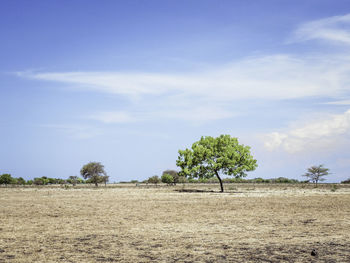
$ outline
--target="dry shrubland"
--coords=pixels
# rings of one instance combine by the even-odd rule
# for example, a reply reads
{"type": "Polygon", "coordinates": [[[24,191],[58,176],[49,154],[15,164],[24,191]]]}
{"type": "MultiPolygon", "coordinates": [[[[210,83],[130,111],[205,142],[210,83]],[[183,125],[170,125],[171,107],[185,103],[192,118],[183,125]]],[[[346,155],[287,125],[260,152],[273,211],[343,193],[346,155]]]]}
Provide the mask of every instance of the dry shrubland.
{"type": "Polygon", "coordinates": [[[226,193],[218,193],[218,185],[197,185],[177,186],[177,191],[172,187],[157,187],[135,186],[88,188],[72,188],[68,189],[44,187],[40,188],[0,188],[0,262],[350,262],[350,188],[342,187],[338,188],[322,187],[317,189],[298,186],[274,185],[234,185],[226,185],[226,193]],[[318,255],[310,255],[313,248],[318,255]],[[195,187],[196,191],[188,190],[195,187]]]}

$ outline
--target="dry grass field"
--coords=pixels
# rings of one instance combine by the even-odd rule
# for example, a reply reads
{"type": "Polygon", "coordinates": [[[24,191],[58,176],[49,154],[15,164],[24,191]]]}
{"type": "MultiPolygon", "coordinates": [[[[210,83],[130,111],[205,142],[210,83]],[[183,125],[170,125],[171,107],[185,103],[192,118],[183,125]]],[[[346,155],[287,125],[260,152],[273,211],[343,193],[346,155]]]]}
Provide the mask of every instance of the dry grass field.
{"type": "Polygon", "coordinates": [[[177,186],[178,191],[174,191],[174,187],[123,186],[111,187],[65,189],[48,187],[38,188],[0,188],[0,262],[350,262],[350,188],[343,186],[332,190],[330,186],[322,186],[318,189],[287,185],[226,185],[227,193],[218,193],[219,185],[187,185],[185,189],[195,188],[209,191],[199,192],[193,191],[181,192],[182,186],[177,186]],[[313,248],[317,253],[316,257],[311,255],[313,248]]]}

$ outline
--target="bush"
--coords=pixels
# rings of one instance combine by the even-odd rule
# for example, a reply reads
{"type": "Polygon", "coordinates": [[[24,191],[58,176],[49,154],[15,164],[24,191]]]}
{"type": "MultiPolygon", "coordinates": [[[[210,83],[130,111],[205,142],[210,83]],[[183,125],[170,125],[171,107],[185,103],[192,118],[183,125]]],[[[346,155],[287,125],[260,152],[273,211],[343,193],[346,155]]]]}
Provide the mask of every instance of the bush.
{"type": "Polygon", "coordinates": [[[350,184],[350,178],[341,182],[343,184],[350,184]]]}
{"type": "Polygon", "coordinates": [[[173,183],[175,186],[179,181],[179,175],[177,171],[175,170],[165,170],[162,174],[162,176],[166,174],[170,175],[173,179],[171,183],[173,183]]]}
{"type": "Polygon", "coordinates": [[[170,185],[174,183],[174,179],[172,175],[168,174],[164,173],[166,174],[164,174],[161,176],[161,180],[162,182],[167,184],[170,185]]]}
{"type": "Polygon", "coordinates": [[[33,184],[36,185],[45,185],[45,179],[41,178],[34,178],[33,184]]]}
{"type": "Polygon", "coordinates": [[[15,179],[9,174],[2,174],[0,177],[0,184],[4,184],[6,185],[15,183],[15,179]]]}
{"type": "Polygon", "coordinates": [[[22,177],[18,177],[20,178],[17,178],[17,184],[20,185],[25,185],[26,183],[26,182],[22,177]]]}
{"type": "Polygon", "coordinates": [[[28,185],[33,185],[33,180],[29,180],[25,183],[28,185]]]}
{"type": "Polygon", "coordinates": [[[152,184],[156,184],[156,185],[161,182],[160,178],[156,175],[154,176],[153,176],[149,178],[148,178],[147,182],[152,184]]]}

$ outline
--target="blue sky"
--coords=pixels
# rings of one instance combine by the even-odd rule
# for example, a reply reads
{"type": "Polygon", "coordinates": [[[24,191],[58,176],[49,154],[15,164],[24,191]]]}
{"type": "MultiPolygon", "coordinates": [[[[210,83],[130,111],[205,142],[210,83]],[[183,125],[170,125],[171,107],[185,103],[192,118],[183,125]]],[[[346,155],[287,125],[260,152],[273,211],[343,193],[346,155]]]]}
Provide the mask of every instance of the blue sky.
{"type": "Polygon", "coordinates": [[[111,181],[142,180],[168,169],[176,169],[177,150],[188,147],[202,136],[226,134],[239,138],[240,142],[250,146],[259,166],[256,171],[249,173],[249,178],[260,177],[269,178],[282,176],[299,179],[309,166],[323,164],[331,170],[328,182],[338,182],[350,177],[350,61],[350,5],[348,1],[309,0],[293,1],[190,1],[12,1],[1,1],[0,16],[0,98],[1,105],[0,122],[0,173],[10,173],[14,176],[28,179],[41,176],[67,178],[72,175],[79,175],[80,168],[89,161],[98,161],[104,164],[111,181]]]}

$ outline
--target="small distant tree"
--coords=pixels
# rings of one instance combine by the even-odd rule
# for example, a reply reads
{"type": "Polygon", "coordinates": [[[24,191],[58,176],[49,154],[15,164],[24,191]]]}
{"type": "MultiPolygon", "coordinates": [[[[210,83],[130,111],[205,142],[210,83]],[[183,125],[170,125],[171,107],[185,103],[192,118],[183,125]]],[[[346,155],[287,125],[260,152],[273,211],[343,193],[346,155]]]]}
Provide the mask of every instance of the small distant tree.
{"type": "Polygon", "coordinates": [[[76,185],[78,181],[78,177],[76,176],[69,176],[69,179],[66,181],[72,184],[73,186],[77,186],[76,185]]]}
{"type": "Polygon", "coordinates": [[[107,176],[107,174],[104,169],[104,166],[99,162],[90,162],[82,167],[80,171],[80,173],[84,179],[90,179],[88,180],[95,184],[96,187],[98,187],[98,183],[102,181],[102,177],[105,176],[107,176]]]}
{"type": "Polygon", "coordinates": [[[237,138],[232,137],[229,135],[221,135],[215,138],[210,136],[203,137],[198,141],[192,144],[191,149],[179,150],[179,154],[177,162],[176,161],[177,166],[181,168],[180,175],[189,177],[190,178],[208,179],[216,176],[220,184],[221,192],[224,192],[223,183],[221,177],[222,175],[226,175],[238,177],[246,176],[246,171],[253,171],[257,166],[257,162],[250,153],[250,147],[239,144],[237,138]]]}
{"type": "Polygon", "coordinates": [[[161,176],[161,180],[162,182],[167,184],[169,185],[174,183],[174,177],[173,179],[172,175],[166,173],[161,176]]]}
{"type": "Polygon", "coordinates": [[[307,169],[308,172],[303,175],[304,176],[308,178],[308,180],[315,184],[316,188],[319,181],[323,181],[326,179],[322,177],[324,177],[328,175],[329,174],[329,170],[328,168],[324,168],[323,165],[319,165],[317,166],[313,166],[307,169]]]}
{"type": "Polygon", "coordinates": [[[161,182],[160,178],[156,175],[155,176],[149,177],[147,181],[149,182],[147,183],[155,184],[156,185],[161,182]]]}
{"type": "Polygon", "coordinates": [[[10,175],[12,174],[2,174],[0,177],[0,184],[6,184],[4,185],[13,184],[14,182],[14,178],[10,175]]]}
{"type": "Polygon", "coordinates": [[[105,175],[106,176],[102,176],[101,181],[102,182],[105,184],[105,188],[107,184],[107,183],[109,180],[109,176],[105,175]]]}
{"type": "Polygon", "coordinates": [[[176,185],[177,182],[178,184],[179,176],[179,175],[177,171],[175,170],[165,170],[164,172],[163,170],[162,176],[166,174],[170,175],[173,179],[173,181],[171,183],[175,185],[176,185]]]}

